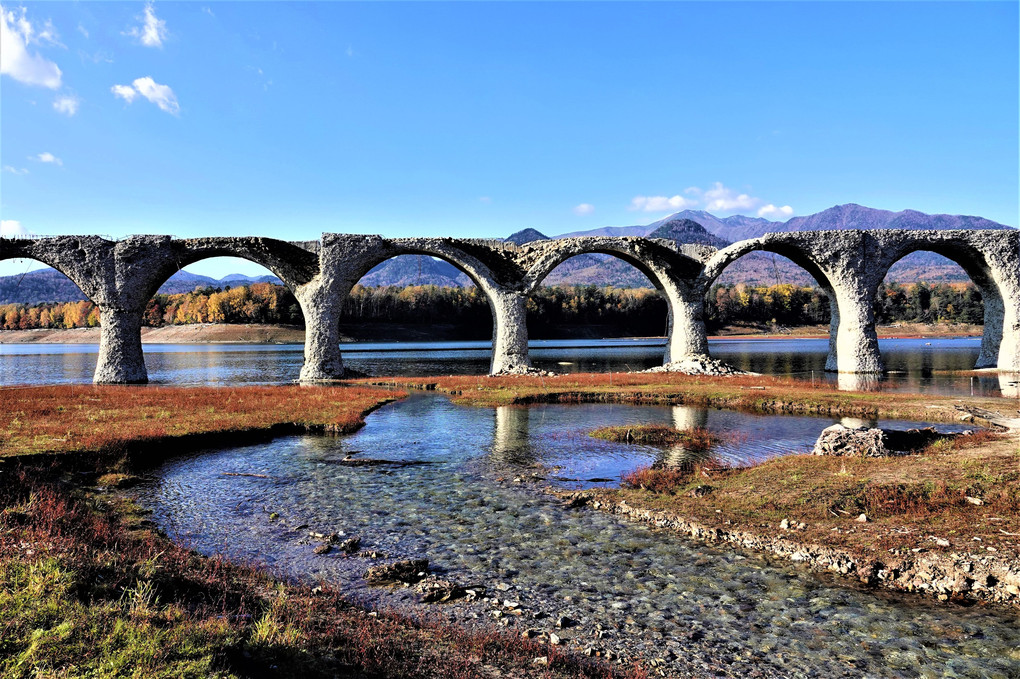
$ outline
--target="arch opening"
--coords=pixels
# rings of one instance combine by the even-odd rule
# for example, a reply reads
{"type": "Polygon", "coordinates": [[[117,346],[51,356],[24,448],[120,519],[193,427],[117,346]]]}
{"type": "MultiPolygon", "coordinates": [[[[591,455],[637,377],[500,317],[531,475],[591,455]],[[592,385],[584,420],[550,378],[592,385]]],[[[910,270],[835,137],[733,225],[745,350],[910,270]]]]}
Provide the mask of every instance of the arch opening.
{"type": "Polygon", "coordinates": [[[1002,336],[1003,299],[980,254],[963,247],[933,243],[911,244],[889,267],[874,291],[874,314],[883,334],[939,337],[943,338],[981,335],[980,347],[958,343],[944,346],[941,351],[907,352],[888,351],[887,362],[889,369],[929,377],[936,371],[996,367],[1002,336]]]}
{"type": "Polygon", "coordinates": [[[713,342],[712,356],[742,370],[761,373],[809,378],[837,370],[836,340],[839,327],[839,310],[833,288],[824,272],[804,253],[792,245],[758,242],[737,250],[723,253],[717,261],[709,263],[703,283],[706,332],[712,335],[725,337],[725,341],[713,342]],[[785,341],[792,336],[800,339],[796,345],[785,341]]]}
{"type": "Polygon", "coordinates": [[[348,341],[477,341],[491,339],[493,329],[493,313],[490,300],[465,269],[455,261],[427,253],[406,253],[390,256],[376,263],[361,276],[340,303],[338,320],[342,336],[348,341]]]}
{"type": "Polygon", "coordinates": [[[583,339],[637,337],[663,337],[669,334],[669,303],[655,274],[640,261],[614,251],[590,251],[566,257],[539,279],[529,294],[527,304],[527,321],[530,337],[537,339],[583,339]]]}
{"type": "Polygon", "coordinates": [[[200,341],[208,335],[207,341],[245,341],[297,343],[301,341],[304,318],[301,307],[292,290],[276,273],[264,265],[251,259],[234,256],[210,255],[196,258],[161,281],[153,281],[154,290],[146,300],[142,318],[143,336],[158,328],[168,328],[160,334],[172,341],[176,333],[170,332],[171,326],[204,326],[201,330],[191,327],[188,341],[200,341]],[[259,326],[260,332],[253,335],[252,326],[259,326]]]}

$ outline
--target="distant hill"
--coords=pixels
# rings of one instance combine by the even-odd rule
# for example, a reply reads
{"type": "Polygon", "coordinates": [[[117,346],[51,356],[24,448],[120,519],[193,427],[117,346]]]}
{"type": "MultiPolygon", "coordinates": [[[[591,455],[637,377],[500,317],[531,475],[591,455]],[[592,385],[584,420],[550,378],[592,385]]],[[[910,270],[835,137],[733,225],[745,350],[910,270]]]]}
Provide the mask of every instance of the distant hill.
{"type": "Polygon", "coordinates": [[[648,238],[659,238],[672,240],[680,244],[702,244],[711,246],[721,249],[731,243],[707,231],[705,227],[693,220],[684,218],[674,219],[660,222],[658,227],[647,235],[648,238]]]}
{"type": "Polygon", "coordinates": [[[510,235],[510,236],[504,240],[518,245],[523,245],[530,242],[544,240],[548,240],[548,237],[533,228],[527,228],[510,235]]]}
{"type": "Polygon", "coordinates": [[[445,261],[422,255],[403,255],[384,261],[372,269],[361,279],[360,284],[367,287],[422,285],[435,285],[443,287],[463,287],[472,285],[470,278],[457,268],[445,261]]]}

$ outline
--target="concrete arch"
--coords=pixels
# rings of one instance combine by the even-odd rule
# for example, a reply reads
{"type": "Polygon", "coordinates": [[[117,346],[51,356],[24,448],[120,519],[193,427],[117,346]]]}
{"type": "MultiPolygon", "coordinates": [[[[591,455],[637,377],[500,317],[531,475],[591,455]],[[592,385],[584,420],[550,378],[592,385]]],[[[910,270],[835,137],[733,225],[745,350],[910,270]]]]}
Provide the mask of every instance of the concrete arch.
{"type": "MultiPolygon", "coordinates": [[[[877,232],[873,235],[878,256],[868,269],[868,284],[873,299],[877,298],[878,288],[894,265],[903,258],[916,252],[932,252],[947,258],[960,266],[980,291],[984,305],[984,319],[981,350],[974,368],[997,368],[1000,362],[1000,352],[1003,348],[1003,330],[1009,304],[1010,285],[1016,282],[1015,267],[1010,276],[1009,267],[997,267],[993,259],[993,254],[1002,250],[1002,241],[1016,240],[1010,232],[997,230],[977,231],[948,230],[944,231],[918,231],[898,233],[892,238],[889,233],[877,232]]],[[[1010,315],[1015,319],[1017,314],[1015,308],[1010,315]]],[[[1007,356],[1005,366],[1010,362],[1007,356]]]]}
{"type": "Polygon", "coordinates": [[[293,292],[315,278],[319,274],[318,242],[311,242],[298,244],[269,238],[253,237],[215,237],[205,238],[172,240],[167,243],[164,255],[157,264],[142,275],[138,285],[146,303],[170,277],[187,266],[206,259],[217,257],[235,257],[261,265],[273,273],[293,292]]]}
{"type": "Polygon", "coordinates": [[[432,256],[444,260],[467,275],[483,294],[488,302],[493,319],[493,345],[490,369],[491,374],[530,368],[526,322],[525,297],[512,283],[519,275],[514,263],[499,250],[471,241],[447,239],[421,238],[385,239],[375,237],[372,244],[346,263],[345,272],[335,290],[338,295],[349,295],[355,284],[374,267],[397,256],[410,255],[432,256]]]}
{"type": "Polygon", "coordinates": [[[106,300],[107,294],[106,277],[101,269],[106,262],[106,251],[112,250],[115,242],[94,236],[62,236],[51,238],[29,239],[0,239],[0,261],[11,259],[30,259],[47,265],[65,276],[77,285],[87,299],[97,305],[106,300]]]}
{"type": "Polygon", "coordinates": [[[715,253],[706,264],[698,279],[698,288],[705,297],[725,269],[741,258],[753,252],[768,252],[785,257],[806,271],[829,298],[830,314],[830,331],[829,348],[825,366],[826,371],[838,371],[838,344],[837,340],[840,321],[840,312],[836,294],[830,278],[814,260],[810,251],[796,241],[775,238],[767,235],[759,238],[737,242],[715,253]]]}
{"type": "Polygon", "coordinates": [[[0,261],[4,261],[14,259],[26,259],[46,265],[64,276],[78,287],[87,300],[93,304],[97,304],[95,300],[83,287],[84,282],[80,283],[62,270],[60,266],[35,256],[21,255],[10,255],[0,249],[0,261]]]}
{"type": "Polygon", "coordinates": [[[663,363],[679,360],[686,356],[707,355],[707,341],[702,312],[697,309],[699,302],[690,282],[701,270],[704,262],[716,250],[707,246],[691,245],[679,247],[672,241],[663,239],[595,237],[575,237],[533,242],[525,246],[522,257],[526,268],[521,288],[529,296],[557,266],[574,257],[586,254],[602,254],[615,257],[633,266],[644,274],[663,295],[667,304],[667,345],[663,363]]]}

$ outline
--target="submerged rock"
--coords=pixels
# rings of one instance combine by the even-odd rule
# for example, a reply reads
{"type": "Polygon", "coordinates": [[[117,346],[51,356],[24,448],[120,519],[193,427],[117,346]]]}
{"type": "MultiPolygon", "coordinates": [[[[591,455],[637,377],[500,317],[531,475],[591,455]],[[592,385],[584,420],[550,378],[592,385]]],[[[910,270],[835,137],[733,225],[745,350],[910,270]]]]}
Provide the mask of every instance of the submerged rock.
{"type": "Polygon", "coordinates": [[[418,582],[426,577],[429,563],[427,559],[410,559],[372,567],[367,570],[363,578],[370,584],[388,584],[396,582],[411,584],[418,582]]]}
{"type": "Polygon", "coordinates": [[[467,589],[451,581],[439,578],[433,575],[428,575],[421,580],[414,588],[421,593],[421,601],[424,603],[435,603],[444,602],[467,596],[467,589]]]}

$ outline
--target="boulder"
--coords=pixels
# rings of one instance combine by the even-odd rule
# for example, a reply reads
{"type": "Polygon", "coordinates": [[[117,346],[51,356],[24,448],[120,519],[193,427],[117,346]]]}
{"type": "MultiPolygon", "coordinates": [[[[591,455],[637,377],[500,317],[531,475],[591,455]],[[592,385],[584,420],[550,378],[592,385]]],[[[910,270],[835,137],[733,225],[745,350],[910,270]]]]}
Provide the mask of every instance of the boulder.
{"type": "Polygon", "coordinates": [[[841,424],[835,424],[823,430],[816,442],[813,452],[816,455],[870,457],[884,457],[892,454],[885,444],[885,436],[881,429],[864,427],[854,428],[849,428],[841,424]]]}
{"type": "Polygon", "coordinates": [[[823,430],[816,443],[813,452],[816,455],[878,457],[906,454],[921,450],[938,440],[951,439],[960,434],[940,433],[933,427],[919,429],[897,430],[862,427],[847,427],[842,424],[835,424],[823,430]]]}

